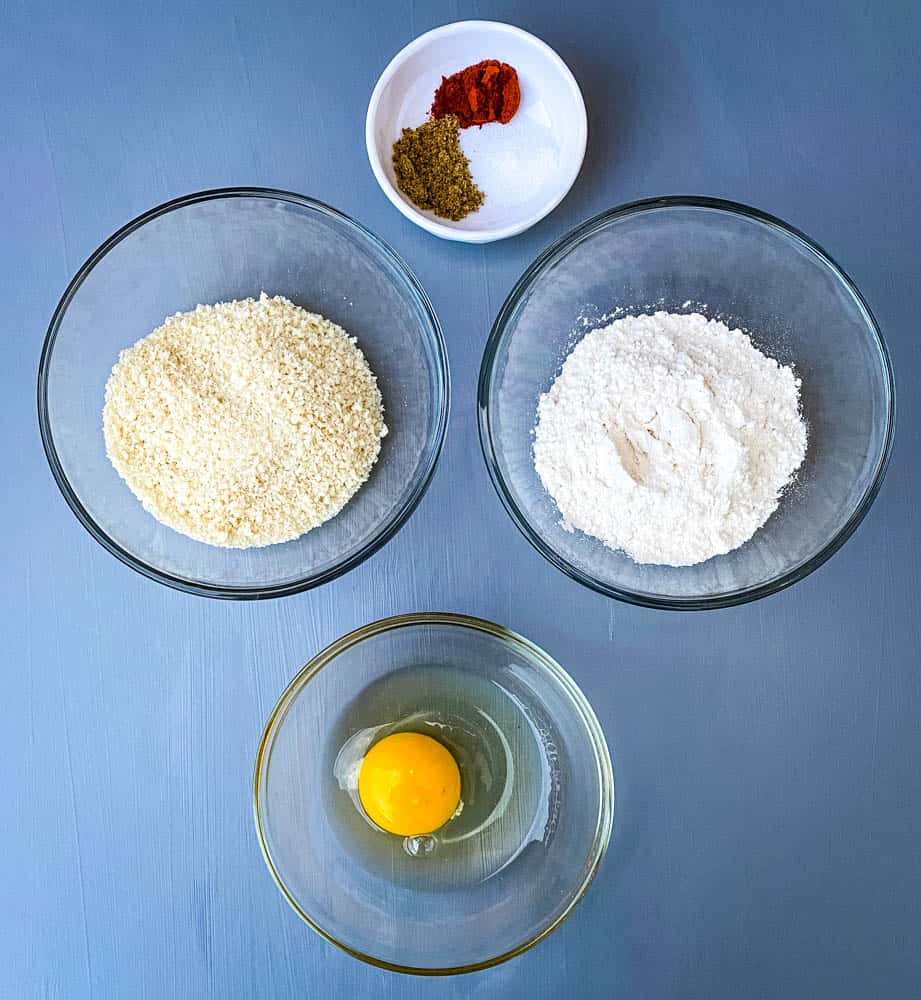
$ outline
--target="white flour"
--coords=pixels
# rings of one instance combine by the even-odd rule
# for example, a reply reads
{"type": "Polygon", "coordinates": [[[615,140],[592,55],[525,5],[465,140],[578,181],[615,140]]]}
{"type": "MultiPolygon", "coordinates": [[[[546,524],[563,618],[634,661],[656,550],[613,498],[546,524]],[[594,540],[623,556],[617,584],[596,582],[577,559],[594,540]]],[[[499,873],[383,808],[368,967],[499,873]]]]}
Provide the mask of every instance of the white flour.
{"type": "Polygon", "coordinates": [[[539,401],[534,444],[535,468],[562,515],[564,528],[578,529],[627,554],[637,562],[689,566],[733,550],[748,540],[776,509],[781,493],[804,459],[807,436],[799,405],[799,383],[792,370],[757,351],[746,334],[696,314],[656,314],[622,318],[586,335],[571,352],[553,386],[539,401]]]}

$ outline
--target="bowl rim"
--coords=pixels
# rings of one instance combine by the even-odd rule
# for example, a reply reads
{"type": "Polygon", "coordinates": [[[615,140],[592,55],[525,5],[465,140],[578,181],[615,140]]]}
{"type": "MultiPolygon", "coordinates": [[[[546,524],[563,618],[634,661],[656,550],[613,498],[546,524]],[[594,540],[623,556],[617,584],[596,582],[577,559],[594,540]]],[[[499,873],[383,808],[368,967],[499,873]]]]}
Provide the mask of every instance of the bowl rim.
{"type": "Polygon", "coordinates": [[[141,575],[177,590],[205,597],[233,600],[259,600],[291,595],[322,585],[350,571],[385,545],[409,519],[431,483],[445,441],[450,409],[450,376],[446,345],[438,318],[424,289],[408,265],[390,245],[346,214],[318,200],[289,191],[262,187],[229,187],[203,190],[175,198],[148,210],[124,225],[108,238],[85,260],[69,283],[53,313],[42,347],[38,369],[37,390],[38,421],[43,448],[54,479],[66,502],[85,529],[111,554],[141,575]],[[57,452],[48,412],[48,381],[51,358],[64,315],[85,280],[95,267],[116,245],[151,221],[177,210],[205,202],[240,198],[261,199],[292,204],[332,219],[356,233],[393,264],[417,299],[428,322],[428,334],[436,361],[436,378],[440,398],[433,435],[430,439],[428,461],[418,477],[415,487],[394,515],[383,524],[364,546],[347,559],[320,573],[272,586],[229,586],[193,581],[158,568],[131,554],[105,532],[86,509],[68,480],[57,452]]]}
{"type": "Polygon", "coordinates": [[[264,860],[276,885],[294,911],[319,935],[351,956],[371,965],[391,971],[429,977],[457,975],[491,968],[528,951],[558,928],[582,899],[595,877],[605,856],[613,831],[615,788],[613,765],[602,727],[590,703],[571,675],[552,657],[534,643],[515,631],[478,617],[448,612],[417,612],[392,616],[372,622],[353,630],[325,647],[302,667],[285,689],[265,723],[257,752],[253,774],[253,811],[257,837],[264,860]],[[599,787],[599,806],[590,864],[581,883],[564,909],[549,925],[514,948],[484,960],[466,965],[428,968],[402,965],[378,958],[351,947],[318,924],[306,913],[286,886],[273,861],[263,826],[261,783],[270,761],[272,745],[290,709],[313,677],[324,667],[330,664],[344,651],[372,637],[394,630],[431,625],[445,625],[473,630],[518,646],[535,664],[546,670],[563,690],[581,718],[595,753],[599,787]]]}
{"type": "Polygon", "coordinates": [[[372,90],[365,119],[365,143],[370,166],[379,186],[388,199],[403,216],[431,234],[450,241],[479,244],[498,241],[518,235],[535,225],[553,211],[569,193],[581,170],[586,152],[588,133],[588,119],[583,95],[575,77],[560,55],[541,38],[517,26],[505,22],[483,19],[470,19],[443,24],[418,36],[397,52],[384,69],[372,90]],[[514,35],[540,51],[555,65],[570,90],[573,100],[573,114],[579,116],[576,154],[573,159],[573,168],[562,179],[559,189],[535,212],[509,225],[460,230],[437,221],[417,209],[396,190],[385,172],[375,139],[375,123],[383,92],[397,71],[407,59],[437,38],[460,33],[471,28],[487,29],[500,34],[514,35]]]}
{"type": "Polygon", "coordinates": [[[891,459],[896,421],[896,389],[890,355],[878,323],[852,278],[819,244],[786,221],[750,206],[724,199],[701,196],[681,195],[649,198],[618,205],[583,222],[546,247],[526,269],[512,289],[496,317],[487,340],[481,364],[477,390],[478,427],[481,448],[491,481],[502,503],[521,533],[545,559],[570,578],[604,595],[631,604],[655,609],[691,611],[717,609],[744,604],[777,593],[805,578],[835,554],[856,531],[879,492],[891,459]],[[489,415],[489,399],[498,351],[505,338],[505,326],[519,302],[544,271],[590,235],[618,219],[651,211],[676,209],[703,208],[741,217],[781,232],[819,259],[856,302],[878,353],[888,398],[884,438],[869,485],[847,521],[818,552],[771,581],[709,597],[658,596],[607,584],[577,568],[559,554],[537,533],[519,508],[499,468],[489,415]]]}

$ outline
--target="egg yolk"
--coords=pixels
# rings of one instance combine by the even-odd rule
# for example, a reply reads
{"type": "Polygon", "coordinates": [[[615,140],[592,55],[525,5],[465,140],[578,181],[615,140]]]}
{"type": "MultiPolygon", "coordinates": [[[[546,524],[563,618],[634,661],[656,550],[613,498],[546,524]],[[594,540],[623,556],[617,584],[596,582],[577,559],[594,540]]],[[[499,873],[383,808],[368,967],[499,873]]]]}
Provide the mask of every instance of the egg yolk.
{"type": "Polygon", "coordinates": [[[387,736],[370,748],[361,763],[358,779],[358,791],[361,804],[372,821],[387,832],[401,836],[413,836],[431,833],[445,824],[456,813],[460,800],[461,784],[460,773],[454,757],[440,742],[423,734],[404,732],[387,736]]]}

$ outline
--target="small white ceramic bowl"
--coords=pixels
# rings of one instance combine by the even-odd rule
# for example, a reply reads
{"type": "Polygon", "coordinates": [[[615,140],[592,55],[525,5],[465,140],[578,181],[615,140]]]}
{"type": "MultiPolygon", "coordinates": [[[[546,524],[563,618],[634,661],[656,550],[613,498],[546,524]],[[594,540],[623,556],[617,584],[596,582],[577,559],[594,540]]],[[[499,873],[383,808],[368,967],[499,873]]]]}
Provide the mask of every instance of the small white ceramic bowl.
{"type": "Polygon", "coordinates": [[[421,35],[399,52],[382,73],[371,96],[366,119],[366,144],[371,167],[384,193],[404,216],[440,238],[473,243],[486,243],[519,234],[538,222],[557,206],[574,183],[583,162],[587,138],[587,120],[584,102],[575,78],[560,57],[541,40],[519,28],[499,22],[470,20],[445,25],[421,35]],[[418,209],[398,190],[392,163],[392,147],[404,127],[416,127],[426,121],[440,79],[483,59],[497,59],[516,67],[521,85],[521,104],[514,118],[506,125],[495,123],[461,130],[461,146],[470,160],[473,178],[487,196],[483,207],[457,223],[418,209]]]}

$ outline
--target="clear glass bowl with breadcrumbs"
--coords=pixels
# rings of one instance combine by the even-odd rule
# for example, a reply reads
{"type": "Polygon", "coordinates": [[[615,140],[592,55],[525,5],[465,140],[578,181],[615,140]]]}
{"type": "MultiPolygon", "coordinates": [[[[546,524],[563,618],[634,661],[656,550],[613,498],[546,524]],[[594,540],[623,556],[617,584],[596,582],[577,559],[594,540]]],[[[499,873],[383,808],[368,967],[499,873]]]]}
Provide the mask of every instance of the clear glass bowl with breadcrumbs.
{"type": "Polygon", "coordinates": [[[546,559],[573,579],[610,597],[653,608],[703,610],[745,603],[774,593],[806,576],[834,554],[857,528],[879,491],[890,457],[895,421],[895,391],[888,353],[876,321],[851,279],[820,247],[788,224],[749,207],[716,199],[677,197],[654,199],[618,207],[584,223],[549,247],[525,272],[499,312],[486,347],[479,379],[479,430],[486,463],[499,496],[520,530],[546,559]],[[612,316],[657,312],[698,313],[749,333],[754,346],[783,365],[790,365],[801,380],[801,406],[808,433],[806,457],[775,511],[745,545],[691,566],[640,564],[580,530],[569,530],[534,468],[533,444],[539,398],[552,387],[569,352],[588,330],[606,326],[612,316]]]}
{"type": "Polygon", "coordinates": [[[433,309],[414,275],[390,247],[346,215],[306,197],[279,191],[249,188],[216,190],[189,195],[149,211],[114,234],[81,266],[54,313],[42,352],[38,381],[39,422],[45,451],[56,482],[82,525],[111,553],[142,574],[177,589],[217,598],[248,599],[276,597],[311,588],[345,573],[386,543],[408,519],[429,485],[443,443],[449,406],[449,377],[443,336],[433,309]],[[224,548],[195,541],[159,522],[145,510],[114,469],[106,453],[102,417],[106,382],[120,353],[161,325],[168,316],[206,304],[259,297],[262,292],[283,297],[342,326],[357,342],[379,382],[388,432],[368,480],[336,516],[291,542],[243,549],[224,548]]]}

